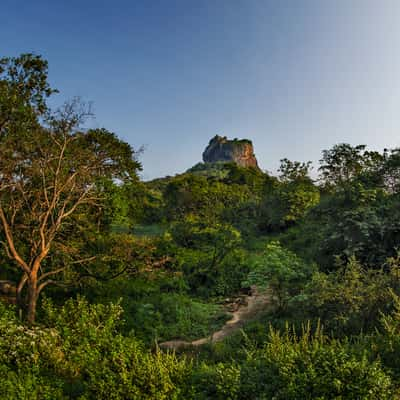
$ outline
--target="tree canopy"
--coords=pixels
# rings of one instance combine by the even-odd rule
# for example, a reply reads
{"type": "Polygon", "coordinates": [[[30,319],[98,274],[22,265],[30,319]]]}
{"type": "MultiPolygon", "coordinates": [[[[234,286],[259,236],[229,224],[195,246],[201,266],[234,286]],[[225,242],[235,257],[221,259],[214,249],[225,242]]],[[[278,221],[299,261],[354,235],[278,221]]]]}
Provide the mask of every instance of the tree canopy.
{"type": "MultiPolygon", "coordinates": [[[[54,249],[68,251],[68,239],[65,235],[65,226],[71,221],[71,217],[80,209],[100,206],[103,198],[101,182],[105,179],[127,181],[137,180],[137,171],[140,165],[131,146],[118,139],[115,134],[103,129],[85,131],[80,129],[80,125],[88,114],[87,110],[76,100],[66,104],[54,114],[47,109],[45,98],[53,92],[46,80],[47,64],[39,57],[26,55],[16,59],[7,59],[2,62],[4,75],[0,83],[6,93],[1,99],[2,105],[0,119],[4,122],[0,142],[0,210],[1,232],[4,237],[2,242],[8,257],[21,271],[17,292],[19,296],[24,286],[28,286],[28,320],[34,322],[37,296],[48,284],[53,283],[57,275],[66,269],[69,265],[58,266],[46,259],[54,249]],[[32,117],[28,126],[23,119],[19,120],[19,111],[32,117]]],[[[78,259],[70,262],[78,263],[84,260],[78,259]]]]}

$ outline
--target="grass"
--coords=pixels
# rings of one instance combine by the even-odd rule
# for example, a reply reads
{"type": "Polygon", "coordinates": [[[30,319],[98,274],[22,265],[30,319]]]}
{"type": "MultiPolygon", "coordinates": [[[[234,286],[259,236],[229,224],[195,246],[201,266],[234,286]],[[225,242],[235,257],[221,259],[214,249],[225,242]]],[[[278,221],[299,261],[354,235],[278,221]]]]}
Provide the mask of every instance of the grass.
{"type": "Polygon", "coordinates": [[[154,224],[150,225],[138,225],[133,229],[133,233],[137,236],[142,237],[153,237],[160,236],[165,232],[166,228],[163,226],[157,224],[154,224]]]}

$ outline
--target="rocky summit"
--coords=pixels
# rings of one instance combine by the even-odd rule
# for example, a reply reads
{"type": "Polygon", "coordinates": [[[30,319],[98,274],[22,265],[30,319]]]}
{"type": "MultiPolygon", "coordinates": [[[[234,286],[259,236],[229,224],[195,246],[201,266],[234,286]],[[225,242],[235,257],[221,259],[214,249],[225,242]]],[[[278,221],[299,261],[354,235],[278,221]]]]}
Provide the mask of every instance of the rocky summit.
{"type": "Polygon", "coordinates": [[[211,139],[202,156],[205,163],[224,162],[233,162],[242,167],[249,167],[258,168],[257,160],[255,156],[252,142],[247,139],[237,139],[229,140],[225,135],[224,137],[217,135],[211,139]]]}

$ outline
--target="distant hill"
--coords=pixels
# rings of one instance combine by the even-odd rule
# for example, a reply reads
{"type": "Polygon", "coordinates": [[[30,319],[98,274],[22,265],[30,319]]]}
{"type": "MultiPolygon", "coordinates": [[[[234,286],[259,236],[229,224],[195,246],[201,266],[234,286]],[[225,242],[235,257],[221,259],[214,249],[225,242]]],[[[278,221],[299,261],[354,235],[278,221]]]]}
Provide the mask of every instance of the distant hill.
{"type": "Polygon", "coordinates": [[[259,176],[263,174],[258,165],[251,140],[245,139],[236,139],[230,140],[225,137],[217,135],[209,141],[209,143],[203,153],[203,161],[196,164],[185,172],[177,174],[174,176],[168,176],[157,178],[147,182],[147,186],[153,189],[163,191],[168,183],[175,178],[184,176],[188,174],[221,180],[228,182],[232,180],[243,183],[249,179],[252,180],[251,176],[259,176]]]}

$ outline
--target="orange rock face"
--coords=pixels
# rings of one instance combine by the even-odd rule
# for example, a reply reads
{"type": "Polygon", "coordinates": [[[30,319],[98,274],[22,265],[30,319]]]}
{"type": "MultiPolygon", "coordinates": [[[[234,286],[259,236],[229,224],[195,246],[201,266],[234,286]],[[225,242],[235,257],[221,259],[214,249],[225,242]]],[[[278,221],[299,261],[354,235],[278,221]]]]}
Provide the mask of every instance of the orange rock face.
{"type": "Polygon", "coordinates": [[[252,142],[246,139],[242,140],[235,139],[233,140],[228,140],[227,138],[216,135],[209,143],[203,154],[203,162],[234,162],[242,167],[251,167],[258,168],[257,160],[255,156],[252,142]]]}

